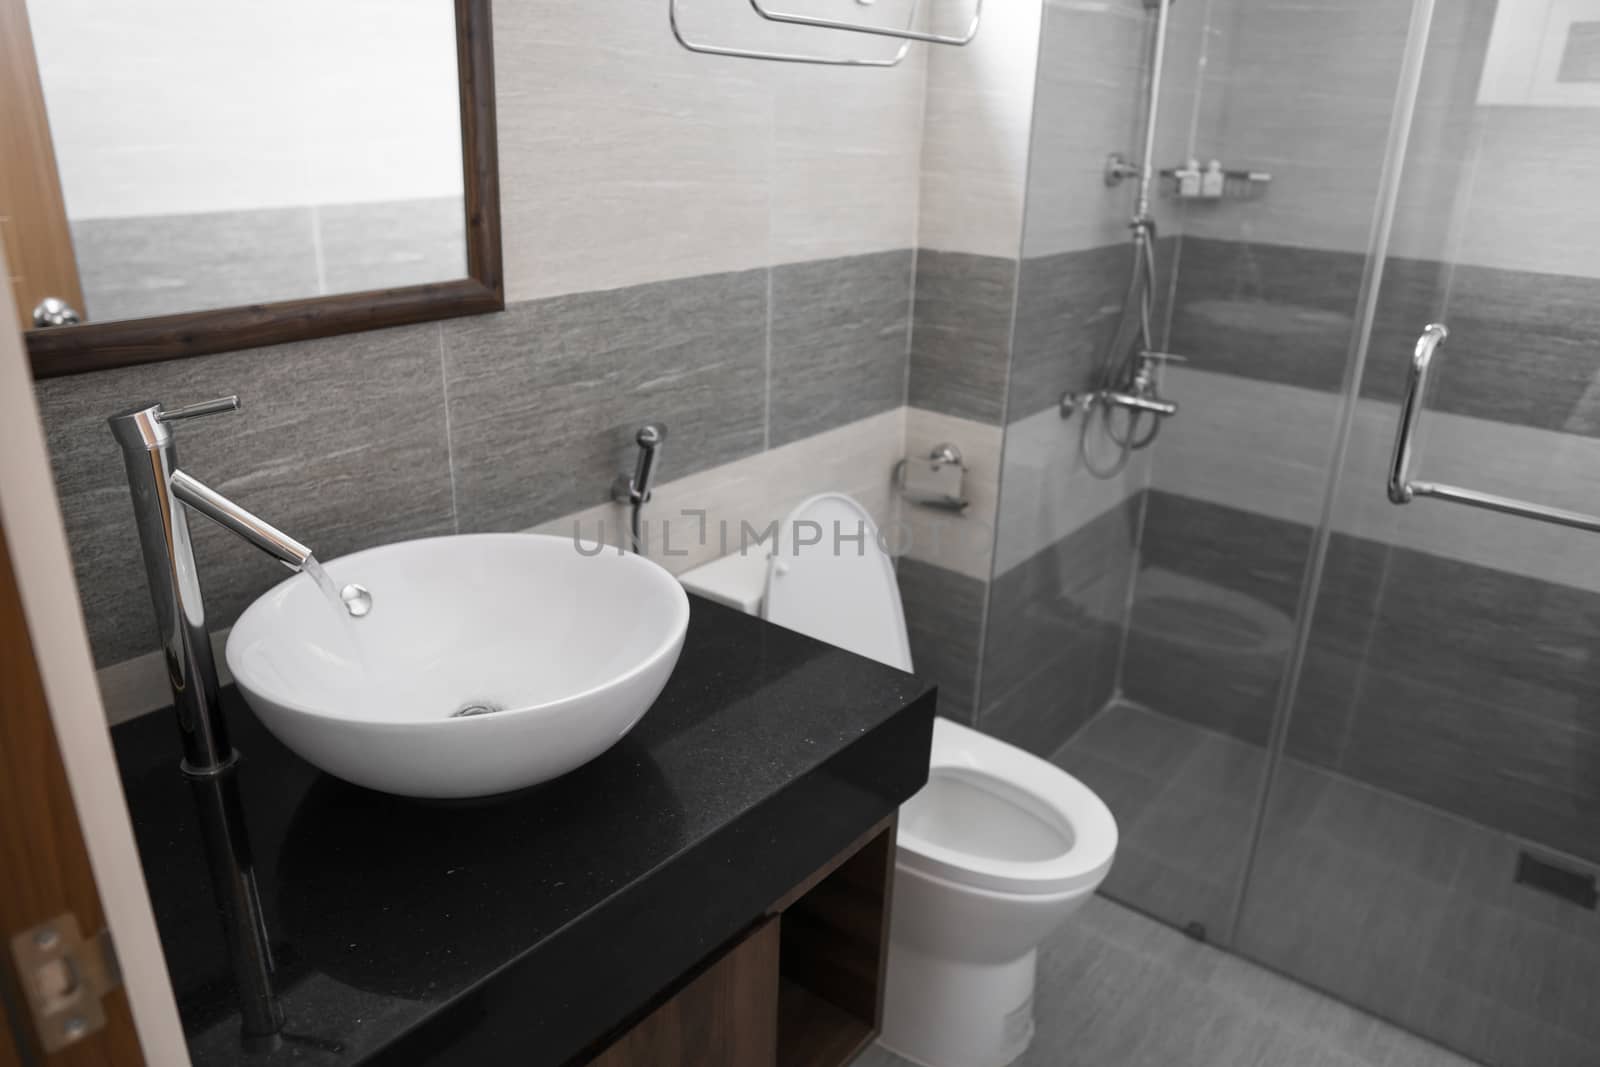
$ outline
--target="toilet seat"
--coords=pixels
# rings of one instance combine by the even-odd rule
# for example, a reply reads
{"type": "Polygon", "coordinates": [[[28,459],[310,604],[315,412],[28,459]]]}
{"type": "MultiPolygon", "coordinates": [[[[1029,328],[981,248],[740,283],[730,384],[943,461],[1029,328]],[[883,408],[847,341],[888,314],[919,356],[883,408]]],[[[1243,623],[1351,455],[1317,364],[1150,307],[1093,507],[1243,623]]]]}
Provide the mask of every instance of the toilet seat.
{"type": "Polygon", "coordinates": [[[784,520],[770,556],[761,614],[769,621],[906,672],[912,669],[906,625],[894,567],[881,546],[878,529],[863,505],[841,493],[821,493],[802,502],[784,520]]]}
{"type": "Polygon", "coordinates": [[[903,807],[897,836],[901,866],[947,882],[1000,893],[1033,896],[1059,894],[1097,885],[1107,872],[1117,847],[1118,831],[1109,809],[1093,792],[1062,769],[1021,750],[944,718],[935,718],[929,784],[903,807]]]}

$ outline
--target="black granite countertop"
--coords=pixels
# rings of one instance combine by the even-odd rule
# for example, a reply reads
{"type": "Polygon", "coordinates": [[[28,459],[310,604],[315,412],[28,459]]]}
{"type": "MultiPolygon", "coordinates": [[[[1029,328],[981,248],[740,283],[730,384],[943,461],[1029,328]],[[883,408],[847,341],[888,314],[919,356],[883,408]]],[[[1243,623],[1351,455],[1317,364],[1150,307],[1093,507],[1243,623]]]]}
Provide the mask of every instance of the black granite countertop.
{"type": "Polygon", "coordinates": [[[504,797],[472,802],[421,802],[371,792],[322,774],[275,742],[230,688],[223,698],[241,762],[240,789],[287,1017],[286,1038],[276,1050],[246,1054],[204,861],[194,801],[177,767],[178,741],[170,713],[145,716],[112,731],[163,942],[195,1064],[560,1064],[582,1054],[644,1007],[677,977],[746,927],[780,896],[910,796],[925,781],[934,698],[931,686],[900,672],[694,597],[681,661],[659,700],[631,733],[602,757],[556,781],[504,797]]]}

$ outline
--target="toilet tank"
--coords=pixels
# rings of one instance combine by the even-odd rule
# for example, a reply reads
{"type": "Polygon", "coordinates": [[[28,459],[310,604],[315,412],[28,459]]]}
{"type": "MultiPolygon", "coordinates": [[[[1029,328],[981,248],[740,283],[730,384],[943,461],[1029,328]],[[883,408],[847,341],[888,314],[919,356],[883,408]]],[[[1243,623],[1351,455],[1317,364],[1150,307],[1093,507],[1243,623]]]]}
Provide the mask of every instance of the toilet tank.
{"type": "Polygon", "coordinates": [[[813,497],[798,506],[779,526],[777,538],[683,573],[678,578],[689,591],[908,672],[911,665],[904,615],[892,562],[880,542],[876,526],[863,507],[847,495],[830,493],[813,497]]]}

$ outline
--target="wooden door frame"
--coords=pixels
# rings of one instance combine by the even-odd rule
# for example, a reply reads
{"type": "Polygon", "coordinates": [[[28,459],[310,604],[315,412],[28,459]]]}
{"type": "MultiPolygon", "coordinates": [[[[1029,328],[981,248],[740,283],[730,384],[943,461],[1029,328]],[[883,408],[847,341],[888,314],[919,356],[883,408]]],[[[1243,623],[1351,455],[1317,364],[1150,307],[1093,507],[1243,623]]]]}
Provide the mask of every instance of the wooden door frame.
{"type": "Polygon", "coordinates": [[[0,780],[2,855],[31,857],[0,880],[0,913],[9,925],[0,930],[0,958],[10,980],[10,923],[20,917],[27,923],[75,910],[86,935],[107,927],[116,948],[125,984],[108,1005],[108,1028],[48,1059],[48,1063],[187,1066],[190,1062],[133,834],[101,700],[22,337],[8,285],[0,288],[0,522],[7,557],[0,561],[0,617],[8,647],[0,652],[0,691],[7,697],[0,711],[0,746],[27,745],[28,760],[10,759],[0,780]]]}
{"type": "Polygon", "coordinates": [[[24,278],[13,279],[8,270],[3,278],[18,305],[7,322],[25,329],[31,325],[31,307],[50,295],[81,311],[84,303],[54,147],[49,126],[25,0],[0,0],[0,157],[0,222],[0,247],[5,247],[13,263],[23,264],[24,278]],[[25,313],[30,316],[26,322],[18,317],[25,313]]]}

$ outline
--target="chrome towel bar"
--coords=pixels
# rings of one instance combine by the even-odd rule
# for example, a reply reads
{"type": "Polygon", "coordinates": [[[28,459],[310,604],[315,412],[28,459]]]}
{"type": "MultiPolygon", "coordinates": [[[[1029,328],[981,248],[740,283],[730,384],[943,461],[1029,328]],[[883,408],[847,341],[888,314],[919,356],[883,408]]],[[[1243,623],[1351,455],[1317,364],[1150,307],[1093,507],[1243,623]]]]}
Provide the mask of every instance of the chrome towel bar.
{"type": "Polygon", "coordinates": [[[971,43],[977,36],[981,23],[984,0],[974,0],[973,13],[965,31],[960,34],[949,35],[913,30],[920,0],[912,0],[904,29],[809,16],[768,7],[760,0],[749,0],[753,10],[762,18],[773,22],[898,39],[902,43],[892,56],[879,59],[866,59],[736,48],[710,44],[693,39],[684,32],[681,22],[680,0],[669,0],[669,24],[676,39],[685,49],[704,54],[792,63],[858,67],[897,67],[907,55],[910,43],[915,42],[961,47],[971,43]]]}
{"type": "MultiPolygon", "coordinates": [[[[894,55],[881,59],[864,59],[827,56],[803,53],[790,53],[742,49],[710,44],[695,40],[686,35],[681,24],[680,0],[669,0],[669,22],[672,33],[680,45],[686,49],[697,53],[728,57],[755,59],[778,62],[872,68],[897,67],[909,52],[910,40],[904,39],[894,55]]],[[[914,0],[908,19],[907,30],[914,25],[918,3],[914,0]]]]}
{"type": "Polygon", "coordinates": [[[960,47],[972,43],[980,27],[984,0],[975,0],[972,17],[965,31],[957,36],[915,31],[909,28],[902,30],[837,20],[820,18],[773,10],[763,5],[762,0],[749,0],[753,8],[762,18],[776,22],[891,37],[904,40],[960,47]]]}
{"type": "Polygon", "coordinates": [[[1427,326],[1419,337],[1411,359],[1406,390],[1402,403],[1387,488],[1388,497],[1395,505],[1405,505],[1418,496],[1431,497],[1464,505],[1573,528],[1600,533],[1600,518],[1573,511],[1520,501],[1511,498],[1450,485],[1410,480],[1410,469],[1413,457],[1413,436],[1422,414],[1424,396],[1431,365],[1438,349],[1449,336],[1446,325],[1435,323],[1427,326]]]}

